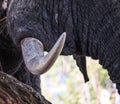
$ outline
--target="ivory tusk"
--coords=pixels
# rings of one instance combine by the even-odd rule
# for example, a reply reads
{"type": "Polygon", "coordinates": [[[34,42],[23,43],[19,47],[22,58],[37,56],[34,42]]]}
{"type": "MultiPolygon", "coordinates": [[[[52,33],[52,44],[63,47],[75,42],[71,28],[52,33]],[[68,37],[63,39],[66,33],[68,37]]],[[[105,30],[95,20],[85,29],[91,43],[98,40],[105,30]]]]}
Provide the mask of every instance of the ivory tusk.
{"type": "Polygon", "coordinates": [[[50,51],[45,57],[44,54],[44,50],[42,42],[41,43],[38,39],[32,38],[26,38],[21,41],[22,54],[23,54],[24,61],[26,65],[26,66],[31,73],[35,74],[39,74],[39,75],[44,73],[49,70],[56,60],[57,58],[60,54],[63,48],[65,41],[66,37],[66,33],[64,32],[57,41],[53,47],[50,51]]]}

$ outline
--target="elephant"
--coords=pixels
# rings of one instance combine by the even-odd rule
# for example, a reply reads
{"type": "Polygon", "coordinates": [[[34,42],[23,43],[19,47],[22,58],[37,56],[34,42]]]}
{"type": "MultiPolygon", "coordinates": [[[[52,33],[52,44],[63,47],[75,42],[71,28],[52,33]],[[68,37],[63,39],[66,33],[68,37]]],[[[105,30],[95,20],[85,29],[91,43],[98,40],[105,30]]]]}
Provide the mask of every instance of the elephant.
{"type": "MultiPolygon", "coordinates": [[[[85,82],[89,80],[87,75],[86,64],[86,57],[90,57],[95,60],[99,60],[99,64],[108,71],[108,74],[113,83],[115,83],[120,95],[120,1],[118,0],[8,0],[7,7],[3,6],[2,9],[6,9],[7,31],[11,40],[15,46],[20,52],[25,65],[30,72],[35,75],[40,75],[44,73],[50,69],[59,55],[73,55],[76,62],[84,76],[85,82]],[[44,55],[44,51],[48,51],[48,55],[44,55]]],[[[19,62],[13,65],[19,66],[19,62]]]]}

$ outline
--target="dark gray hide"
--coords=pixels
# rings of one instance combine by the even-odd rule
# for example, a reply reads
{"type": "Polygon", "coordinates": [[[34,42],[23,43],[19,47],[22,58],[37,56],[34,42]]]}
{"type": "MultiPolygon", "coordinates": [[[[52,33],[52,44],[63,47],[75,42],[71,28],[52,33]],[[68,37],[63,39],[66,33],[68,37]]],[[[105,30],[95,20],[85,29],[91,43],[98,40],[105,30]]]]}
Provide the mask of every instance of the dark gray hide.
{"type": "Polygon", "coordinates": [[[4,10],[2,7],[3,1],[5,0],[0,0],[0,71],[3,71],[14,76],[15,77],[19,80],[26,84],[30,85],[32,87],[36,90],[41,93],[40,88],[40,80],[39,76],[33,75],[29,72],[28,71],[23,62],[23,60],[20,47],[17,47],[13,42],[11,39],[11,37],[9,37],[9,33],[7,32],[6,21],[6,11],[8,10],[4,10]]]}
{"type": "Polygon", "coordinates": [[[110,79],[115,83],[116,83],[120,94],[120,85],[119,87],[120,81],[120,1],[116,0],[10,0],[7,14],[8,30],[9,34],[13,41],[17,46],[17,47],[20,46],[20,42],[23,38],[28,37],[33,37],[38,39],[43,42],[46,51],[49,51],[53,46],[58,38],[63,32],[67,32],[67,39],[64,48],[62,52],[63,55],[74,55],[72,54],[78,55],[89,56],[93,58],[94,59],[99,59],[99,63],[106,69],[108,70],[108,74],[110,75],[110,79]]]}

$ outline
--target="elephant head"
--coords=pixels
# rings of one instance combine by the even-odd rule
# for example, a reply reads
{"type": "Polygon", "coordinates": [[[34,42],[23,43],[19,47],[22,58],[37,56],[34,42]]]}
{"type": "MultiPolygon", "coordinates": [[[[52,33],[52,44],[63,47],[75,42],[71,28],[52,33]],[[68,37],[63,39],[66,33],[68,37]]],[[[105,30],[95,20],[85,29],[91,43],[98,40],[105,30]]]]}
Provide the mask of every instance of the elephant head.
{"type": "MultiPolygon", "coordinates": [[[[37,74],[41,74],[47,71],[51,66],[55,60],[58,54],[69,55],[75,55],[89,56],[94,59],[98,59],[100,64],[106,69],[107,69],[109,74],[112,81],[118,85],[119,85],[120,81],[120,37],[120,2],[117,0],[103,0],[105,1],[97,0],[42,0],[9,0],[9,4],[7,12],[7,26],[10,36],[15,44],[19,47],[21,47],[25,63],[28,68],[32,73],[37,74]],[[47,56],[44,57],[43,52],[44,50],[49,52],[47,56]],[[66,36],[66,41],[64,40],[66,36]],[[56,40],[58,42],[55,44],[56,40]],[[65,33],[62,32],[67,32],[65,33]]],[[[120,87],[118,90],[120,91],[120,87]]]]}

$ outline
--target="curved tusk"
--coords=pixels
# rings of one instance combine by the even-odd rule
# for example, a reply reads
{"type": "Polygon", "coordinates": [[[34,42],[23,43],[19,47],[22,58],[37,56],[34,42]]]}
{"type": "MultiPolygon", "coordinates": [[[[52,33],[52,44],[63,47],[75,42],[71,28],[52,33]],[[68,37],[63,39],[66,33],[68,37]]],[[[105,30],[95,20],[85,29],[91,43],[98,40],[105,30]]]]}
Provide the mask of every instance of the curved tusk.
{"type": "Polygon", "coordinates": [[[26,66],[31,73],[36,74],[42,74],[49,70],[52,65],[53,65],[57,58],[60,54],[63,48],[65,41],[66,37],[66,33],[64,32],[57,41],[54,46],[46,56],[44,56],[44,52],[43,45],[40,41],[34,38],[26,38],[21,41],[22,54],[23,54],[24,61],[26,65],[26,66]]]}

